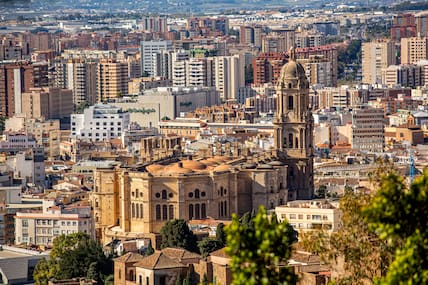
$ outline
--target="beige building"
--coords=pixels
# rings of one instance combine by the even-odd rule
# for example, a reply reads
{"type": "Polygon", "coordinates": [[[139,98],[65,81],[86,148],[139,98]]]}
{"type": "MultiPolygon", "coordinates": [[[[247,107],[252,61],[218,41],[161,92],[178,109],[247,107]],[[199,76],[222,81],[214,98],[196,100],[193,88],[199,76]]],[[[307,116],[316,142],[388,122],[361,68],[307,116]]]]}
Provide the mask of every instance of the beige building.
{"type": "Polygon", "coordinates": [[[364,151],[373,152],[383,152],[385,144],[384,128],[385,124],[384,111],[383,109],[371,108],[365,107],[367,106],[363,106],[359,108],[354,108],[352,112],[352,135],[351,140],[352,144],[352,148],[364,151]]]}
{"type": "Polygon", "coordinates": [[[21,244],[26,243],[39,245],[52,246],[55,238],[63,234],[68,234],[80,232],[84,232],[93,237],[91,211],[91,207],[87,206],[70,206],[66,207],[58,206],[54,206],[54,201],[44,201],[42,212],[34,213],[36,212],[18,212],[15,217],[15,244],[21,244]]]}
{"type": "Polygon", "coordinates": [[[421,60],[427,59],[428,52],[427,47],[427,37],[411,37],[407,38],[401,38],[401,64],[415,64],[421,60]]]}
{"type": "Polygon", "coordinates": [[[341,212],[337,205],[325,200],[298,200],[296,201],[289,202],[285,205],[276,207],[275,212],[279,221],[288,221],[293,228],[298,231],[318,230],[323,229],[329,232],[335,232],[340,228],[341,212]]]}
{"type": "Polygon", "coordinates": [[[119,97],[124,96],[128,94],[128,64],[125,62],[119,62],[108,60],[110,61],[101,61],[98,66],[97,77],[97,98],[98,102],[100,102],[119,97]]]}
{"type": "Polygon", "coordinates": [[[364,43],[362,43],[362,73],[363,77],[362,82],[364,83],[371,84],[382,83],[382,69],[387,67],[396,63],[396,51],[394,42],[387,40],[383,41],[375,41],[364,43]]]}
{"type": "Polygon", "coordinates": [[[273,161],[269,164],[255,163],[238,164],[228,157],[214,157],[198,161],[186,159],[167,164],[152,164],[142,168],[133,170],[120,169],[100,170],[95,172],[95,190],[89,196],[94,209],[95,225],[97,232],[97,238],[103,236],[104,240],[109,240],[113,236],[121,236],[125,233],[134,234],[158,233],[166,221],[173,219],[203,219],[209,217],[217,219],[227,219],[231,218],[232,213],[243,214],[262,205],[269,209],[282,204],[295,197],[288,196],[287,181],[287,167],[278,161],[273,161]],[[112,225],[118,225],[113,229],[107,227],[112,225]]]}
{"type": "Polygon", "coordinates": [[[69,117],[73,110],[73,104],[72,91],[67,89],[62,89],[54,87],[49,88],[45,87],[43,88],[31,88],[30,91],[22,94],[22,111],[26,116],[28,118],[39,118],[43,117],[46,119],[59,119],[69,117]]]}

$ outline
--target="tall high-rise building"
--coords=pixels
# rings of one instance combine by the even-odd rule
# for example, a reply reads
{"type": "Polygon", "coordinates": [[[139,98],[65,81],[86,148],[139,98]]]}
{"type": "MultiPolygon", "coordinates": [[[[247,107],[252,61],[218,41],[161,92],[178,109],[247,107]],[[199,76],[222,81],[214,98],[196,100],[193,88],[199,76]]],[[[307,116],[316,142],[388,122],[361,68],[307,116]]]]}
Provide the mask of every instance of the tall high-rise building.
{"type": "Polygon", "coordinates": [[[52,86],[72,90],[73,96],[73,105],[78,106],[83,103],[86,102],[92,105],[97,101],[97,72],[98,60],[72,59],[67,60],[57,60],[54,64],[55,67],[54,78],[52,86]]]}
{"type": "Polygon", "coordinates": [[[219,91],[221,99],[225,100],[234,99],[238,98],[239,89],[245,86],[245,70],[244,55],[235,55],[233,56],[214,57],[214,69],[213,80],[215,84],[217,91],[219,91]]]}
{"type": "Polygon", "coordinates": [[[417,13],[415,16],[416,27],[417,35],[423,37],[427,37],[428,35],[428,14],[425,10],[424,12],[417,13]]]}
{"type": "Polygon", "coordinates": [[[253,69],[254,85],[258,86],[267,83],[271,83],[276,84],[276,82],[279,77],[282,67],[287,61],[286,53],[280,53],[276,52],[274,53],[260,53],[253,61],[253,69]]]}
{"type": "Polygon", "coordinates": [[[171,49],[171,41],[141,41],[141,58],[142,76],[160,76],[160,74],[156,74],[156,69],[155,65],[157,52],[158,53],[162,51],[171,49]]]}
{"type": "Polygon", "coordinates": [[[414,64],[421,60],[424,60],[428,58],[428,52],[427,45],[428,37],[411,37],[407,38],[401,38],[401,64],[414,64]]]}
{"type": "Polygon", "coordinates": [[[396,51],[394,42],[387,40],[389,41],[375,41],[364,43],[362,45],[362,65],[363,83],[371,84],[382,83],[382,69],[387,67],[396,63],[396,51]]]}
{"type": "Polygon", "coordinates": [[[413,37],[417,36],[417,32],[416,28],[415,17],[413,14],[409,13],[403,13],[396,15],[393,19],[393,21],[391,29],[391,40],[396,41],[400,41],[402,38],[413,37]]]}
{"type": "Polygon", "coordinates": [[[313,120],[311,111],[309,107],[309,83],[306,77],[304,68],[300,63],[296,62],[296,57],[295,50],[291,48],[290,53],[289,62],[283,66],[280,76],[277,82],[277,106],[276,113],[274,117],[274,147],[280,160],[288,166],[288,199],[312,199],[314,189],[313,180],[313,120]]]}
{"type": "Polygon", "coordinates": [[[43,87],[48,85],[48,67],[47,63],[32,63],[24,61],[4,61],[0,63],[0,116],[10,117],[17,113],[22,113],[22,92],[28,92],[33,87],[43,87]]]}
{"type": "Polygon", "coordinates": [[[145,32],[158,33],[163,33],[167,32],[167,17],[165,16],[143,16],[142,21],[142,28],[145,32]]]}
{"type": "Polygon", "coordinates": [[[258,25],[254,25],[256,26],[241,26],[240,29],[240,43],[242,44],[251,45],[257,48],[261,48],[262,44],[263,27],[258,25]]]}
{"type": "Polygon", "coordinates": [[[320,46],[304,48],[300,48],[296,49],[296,57],[299,59],[307,59],[311,57],[309,56],[320,55],[322,56],[326,59],[330,62],[331,62],[331,70],[330,68],[329,72],[331,75],[333,82],[333,86],[337,86],[338,64],[338,53],[337,49],[335,45],[323,45],[325,46],[320,46]]]}
{"type": "Polygon", "coordinates": [[[384,129],[385,122],[384,121],[384,110],[379,108],[369,108],[365,106],[361,106],[361,107],[353,109],[352,114],[352,148],[364,151],[375,152],[383,152],[385,144],[384,129]]]}
{"type": "Polygon", "coordinates": [[[102,61],[98,64],[97,79],[97,100],[100,102],[111,99],[126,95],[128,94],[128,64],[125,62],[118,62],[110,60],[108,61],[102,61]]]}

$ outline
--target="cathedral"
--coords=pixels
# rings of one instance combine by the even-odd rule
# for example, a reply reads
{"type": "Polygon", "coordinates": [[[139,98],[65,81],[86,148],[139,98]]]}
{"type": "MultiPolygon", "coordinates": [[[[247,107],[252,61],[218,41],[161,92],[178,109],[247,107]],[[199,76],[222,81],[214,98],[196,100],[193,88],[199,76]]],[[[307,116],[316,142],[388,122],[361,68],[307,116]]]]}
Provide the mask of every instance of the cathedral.
{"type": "Polygon", "coordinates": [[[288,63],[283,66],[277,86],[277,108],[274,120],[274,146],[271,151],[260,153],[252,153],[239,148],[226,145],[221,154],[208,151],[194,157],[182,155],[179,140],[166,137],[147,138],[142,141],[143,148],[142,153],[150,152],[150,157],[157,157],[134,167],[117,167],[109,169],[98,169],[94,174],[94,191],[89,195],[94,211],[96,236],[104,242],[119,238],[136,238],[158,233],[166,221],[173,219],[197,220],[209,217],[222,220],[230,219],[233,213],[240,215],[264,205],[269,210],[290,200],[303,199],[311,199],[313,195],[313,120],[309,105],[309,85],[303,66],[296,62],[293,48],[288,63]],[[166,155],[159,155],[163,151],[166,155]]]}

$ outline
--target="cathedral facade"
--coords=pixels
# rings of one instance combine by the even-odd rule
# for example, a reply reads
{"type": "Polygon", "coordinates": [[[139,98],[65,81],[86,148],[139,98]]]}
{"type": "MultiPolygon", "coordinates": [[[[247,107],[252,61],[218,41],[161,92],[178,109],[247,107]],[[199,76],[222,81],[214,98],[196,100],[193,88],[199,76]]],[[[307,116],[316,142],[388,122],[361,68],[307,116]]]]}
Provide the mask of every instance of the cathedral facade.
{"type": "Polygon", "coordinates": [[[96,171],[94,175],[94,190],[89,197],[93,206],[96,232],[98,238],[107,241],[116,238],[142,237],[149,234],[158,233],[167,220],[182,219],[186,220],[211,218],[223,220],[230,219],[233,213],[240,215],[252,210],[257,210],[261,204],[270,210],[291,200],[302,199],[311,199],[313,195],[313,120],[309,105],[309,84],[303,68],[296,60],[292,49],[289,61],[282,69],[277,86],[277,108],[274,121],[274,148],[269,152],[254,154],[243,154],[236,151],[218,156],[208,152],[196,158],[180,156],[178,142],[166,144],[152,141],[146,145],[167,146],[168,150],[175,149],[174,154],[154,162],[146,161],[138,167],[105,169],[96,171]]]}

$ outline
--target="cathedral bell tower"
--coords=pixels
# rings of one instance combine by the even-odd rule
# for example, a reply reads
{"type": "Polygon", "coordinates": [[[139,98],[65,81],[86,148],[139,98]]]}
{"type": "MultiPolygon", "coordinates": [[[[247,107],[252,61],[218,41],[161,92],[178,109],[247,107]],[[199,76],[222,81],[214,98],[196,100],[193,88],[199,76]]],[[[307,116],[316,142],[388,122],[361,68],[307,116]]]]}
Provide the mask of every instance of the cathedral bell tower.
{"type": "Polygon", "coordinates": [[[289,52],[289,62],[283,66],[280,75],[276,88],[277,102],[276,113],[274,117],[274,129],[275,149],[277,157],[288,166],[288,179],[289,199],[311,199],[314,193],[313,178],[313,120],[311,111],[309,107],[309,83],[306,77],[304,68],[301,64],[296,62],[295,48],[291,48],[289,52]]]}

